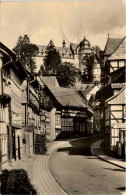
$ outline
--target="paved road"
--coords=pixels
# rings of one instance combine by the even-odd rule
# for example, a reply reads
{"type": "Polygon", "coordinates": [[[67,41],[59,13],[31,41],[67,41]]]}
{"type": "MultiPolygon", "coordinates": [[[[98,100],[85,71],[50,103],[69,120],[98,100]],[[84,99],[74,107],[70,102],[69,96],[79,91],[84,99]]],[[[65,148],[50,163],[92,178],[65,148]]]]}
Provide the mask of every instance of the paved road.
{"type": "Polygon", "coordinates": [[[101,160],[96,157],[92,156],[90,148],[91,143],[94,141],[94,138],[69,142],[62,146],[55,152],[53,154],[51,157],[50,164],[51,170],[53,174],[56,179],[60,184],[68,193],[72,195],[77,194],[81,195],[88,194],[123,194],[121,193],[125,191],[125,174],[124,170],[101,160]]]}

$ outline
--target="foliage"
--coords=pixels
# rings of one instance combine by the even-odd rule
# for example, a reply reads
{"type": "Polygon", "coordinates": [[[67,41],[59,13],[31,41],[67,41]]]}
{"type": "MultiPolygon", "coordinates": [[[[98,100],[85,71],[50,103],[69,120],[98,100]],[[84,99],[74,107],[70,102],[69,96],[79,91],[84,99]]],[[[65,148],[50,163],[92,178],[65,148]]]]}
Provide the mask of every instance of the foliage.
{"type": "Polygon", "coordinates": [[[54,45],[53,41],[51,40],[48,45],[46,49],[46,55],[44,59],[44,67],[41,67],[41,70],[43,70],[45,74],[55,74],[58,67],[61,63],[61,58],[59,54],[54,45]]]}
{"type": "Polygon", "coordinates": [[[38,134],[36,135],[35,148],[35,154],[45,154],[47,150],[46,145],[46,135],[44,134],[40,135],[38,134]]]}
{"type": "Polygon", "coordinates": [[[17,55],[21,62],[25,68],[30,69],[31,73],[34,73],[36,68],[36,67],[35,63],[34,58],[35,57],[37,52],[38,52],[38,47],[34,44],[30,43],[30,39],[29,39],[28,35],[24,35],[23,37],[21,36],[19,37],[16,45],[13,49],[14,51],[17,55]]]}
{"type": "Polygon", "coordinates": [[[79,70],[72,64],[67,62],[63,63],[61,63],[61,58],[59,53],[56,49],[54,45],[52,40],[51,40],[48,45],[46,51],[46,55],[44,59],[44,66],[43,64],[40,68],[39,74],[43,76],[56,76],[56,77],[58,81],[60,86],[63,87],[73,87],[75,83],[77,75],[78,75],[79,70]]]}
{"type": "Polygon", "coordinates": [[[76,80],[78,76],[79,71],[73,64],[66,62],[62,64],[58,67],[57,72],[57,76],[56,76],[60,86],[63,87],[73,87],[75,84],[76,80]]]}
{"type": "Polygon", "coordinates": [[[5,169],[5,170],[2,171],[1,180],[2,178],[1,182],[2,180],[1,187],[1,194],[11,194],[15,195],[20,194],[28,194],[26,195],[34,194],[36,195],[37,193],[33,186],[31,185],[26,171],[22,169],[14,170],[9,171],[5,169]]]}
{"type": "Polygon", "coordinates": [[[87,82],[92,82],[93,78],[92,70],[93,68],[94,59],[95,55],[93,53],[89,55],[87,53],[84,58],[85,58],[85,60],[86,70],[85,75],[87,82]]]}

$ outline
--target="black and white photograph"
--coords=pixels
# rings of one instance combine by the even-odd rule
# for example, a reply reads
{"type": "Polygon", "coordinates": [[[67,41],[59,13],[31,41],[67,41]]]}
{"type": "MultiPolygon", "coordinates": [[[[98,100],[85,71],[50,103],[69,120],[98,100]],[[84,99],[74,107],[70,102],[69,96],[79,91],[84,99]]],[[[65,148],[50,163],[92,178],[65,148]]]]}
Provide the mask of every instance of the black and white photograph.
{"type": "Polygon", "coordinates": [[[113,195],[126,195],[126,87],[126,0],[18,0],[0,0],[0,195],[113,195]]]}

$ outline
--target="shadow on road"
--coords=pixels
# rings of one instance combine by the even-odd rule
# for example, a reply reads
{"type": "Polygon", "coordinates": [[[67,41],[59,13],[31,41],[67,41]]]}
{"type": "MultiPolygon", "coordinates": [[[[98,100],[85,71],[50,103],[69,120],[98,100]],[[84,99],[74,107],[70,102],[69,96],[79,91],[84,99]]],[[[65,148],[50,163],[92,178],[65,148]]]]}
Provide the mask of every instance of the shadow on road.
{"type": "Polygon", "coordinates": [[[116,190],[126,191],[126,187],[119,187],[115,189],[118,189],[116,190]]]}
{"type": "Polygon", "coordinates": [[[70,147],[60,148],[56,151],[61,152],[66,152],[70,155],[77,155],[88,156],[92,156],[91,150],[89,146],[87,145],[83,147],[70,147]]]}
{"type": "Polygon", "coordinates": [[[63,147],[58,149],[57,152],[66,152],[70,155],[74,155],[89,156],[93,156],[91,152],[91,147],[92,143],[93,143],[97,140],[98,140],[100,136],[99,135],[96,137],[90,137],[83,139],[73,141],[69,141],[69,142],[71,146],[72,147],[63,147]]]}
{"type": "Polygon", "coordinates": [[[114,171],[125,172],[125,170],[120,168],[121,169],[117,168],[115,169],[109,168],[104,168],[102,169],[110,170],[114,171]]]}

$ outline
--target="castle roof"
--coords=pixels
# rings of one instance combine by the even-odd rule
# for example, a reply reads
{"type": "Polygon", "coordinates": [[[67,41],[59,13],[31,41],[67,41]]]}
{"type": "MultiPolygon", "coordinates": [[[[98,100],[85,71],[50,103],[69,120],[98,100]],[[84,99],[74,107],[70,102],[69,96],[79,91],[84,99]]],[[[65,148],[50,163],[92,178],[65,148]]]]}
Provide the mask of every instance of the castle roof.
{"type": "MultiPolygon", "coordinates": [[[[57,51],[58,51],[61,56],[61,57],[68,58],[72,58],[73,57],[72,54],[71,49],[68,47],[55,47],[57,51]]],[[[37,45],[37,46],[39,49],[39,53],[45,53],[46,51],[47,46],[37,45]]]]}
{"type": "Polygon", "coordinates": [[[100,65],[96,59],[97,58],[94,59],[93,68],[100,68],[100,65]]]}
{"type": "Polygon", "coordinates": [[[90,47],[90,43],[84,36],[84,38],[80,43],[79,45],[81,49],[83,46],[84,48],[87,47],[85,48],[90,47]]]}
{"type": "Polygon", "coordinates": [[[77,48],[78,44],[72,43],[71,42],[70,46],[73,51],[75,51],[77,48]]]}

